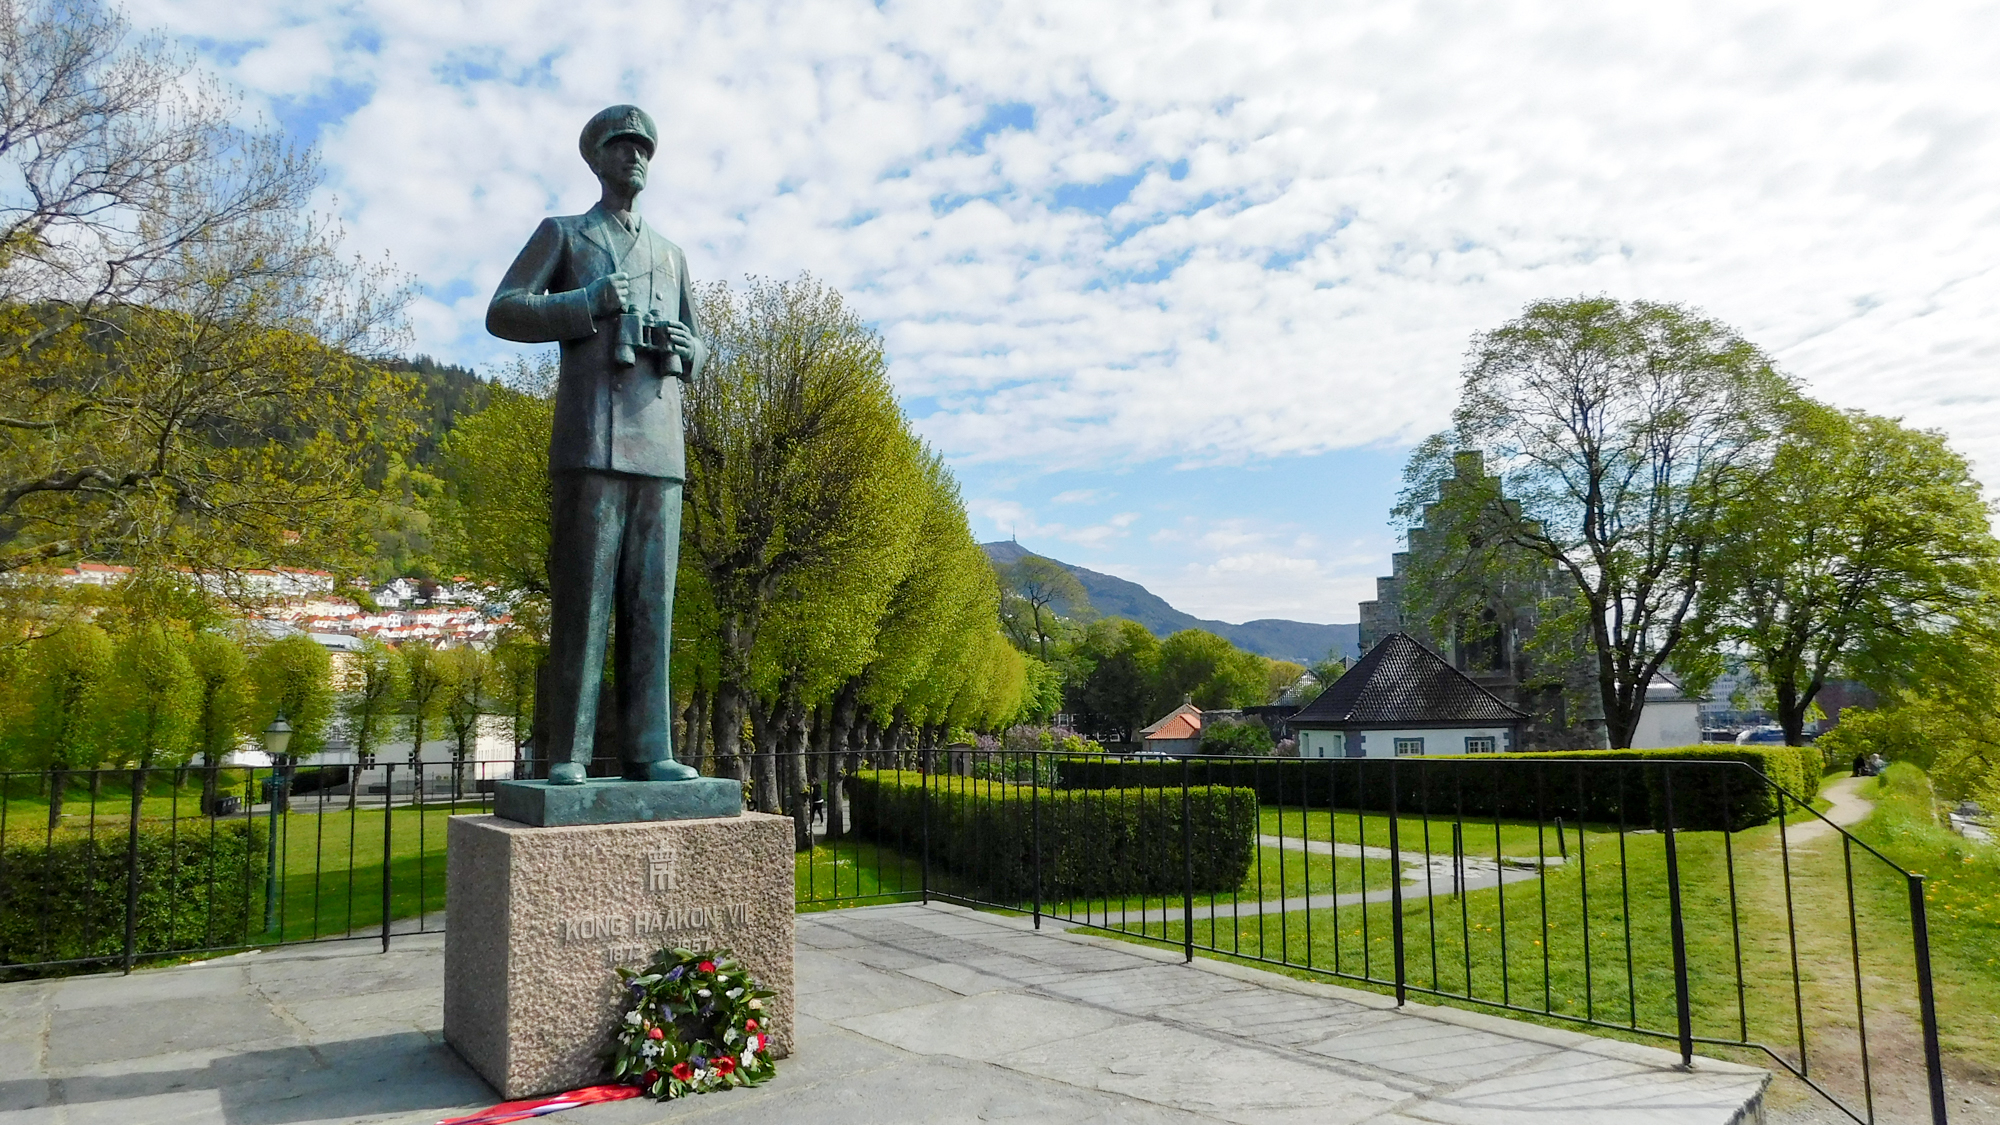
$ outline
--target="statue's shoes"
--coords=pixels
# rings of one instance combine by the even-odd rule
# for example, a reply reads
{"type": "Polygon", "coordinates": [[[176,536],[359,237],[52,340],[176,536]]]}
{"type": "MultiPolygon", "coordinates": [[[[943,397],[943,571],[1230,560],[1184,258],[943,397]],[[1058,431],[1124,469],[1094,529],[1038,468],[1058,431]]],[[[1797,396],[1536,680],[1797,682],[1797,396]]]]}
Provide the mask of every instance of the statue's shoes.
{"type": "Polygon", "coordinates": [[[674,759],[670,758],[640,763],[624,763],[623,776],[628,780],[657,781],[683,781],[700,777],[699,771],[674,759]]]}
{"type": "Polygon", "coordinates": [[[583,785],[587,778],[586,766],[573,762],[555,763],[549,769],[548,782],[553,785],[583,785]]]}

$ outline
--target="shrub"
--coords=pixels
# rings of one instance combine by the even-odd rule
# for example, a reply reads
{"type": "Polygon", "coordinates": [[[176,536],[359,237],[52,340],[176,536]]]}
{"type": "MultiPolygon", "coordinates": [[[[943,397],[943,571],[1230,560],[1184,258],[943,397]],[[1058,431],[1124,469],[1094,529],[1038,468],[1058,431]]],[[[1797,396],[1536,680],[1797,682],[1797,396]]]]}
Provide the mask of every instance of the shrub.
{"type": "MultiPolygon", "coordinates": [[[[1251,787],[1263,803],[1388,810],[1393,780],[1396,807],[1404,813],[1533,819],[1558,817],[1599,821],[1665,827],[1666,763],[1682,763],[1671,770],[1676,827],[1691,830],[1750,827],[1770,821],[1778,812],[1777,792],[1748,770],[1733,769],[1718,763],[1742,762],[1797,796],[1809,798],[1796,748],[1777,746],[1697,746],[1662,750],[1588,751],[1386,759],[1193,760],[1190,767],[1196,784],[1251,787]]],[[[1064,759],[1058,765],[1058,784],[1067,789],[1112,789],[1180,784],[1181,763],[1064,759]]]]}
{"type": "MultiPolygon", "coordinates": [[[[944,775],[930,776],[928,824],[932,860],[943,869],[967,880],[996,901],[1024,901],[1034,893],[1035,815],[1039,804],[1043,898],[1180,893],[1189,878],[1183,833],[1180,779],[1177,765],[1171,789],[1041,790],[944,775]]],[[[1194,890],[1202,892],[1231,890],[1241,885],[1251,866],[1258,820],[1257,795],[1245,788],[1198,786],[1187,791],[1192,834],[1194,890]]],[[[856,834],[909,846],[924,821],[924,776],[914,771],[864,771],[849,781],[856,834]]]]}
{"type": "MultiPolygon", "coordinates": [[[[123,955],[126,913],[128,840],[124,820],[97,824],[95,833],[61,828],[52,835],[10,839],[0,850],[0,976],[42,975],[11,971],[4,966],[51,961],[85,962],[72,969],[87,972],[123,955]]],[[[240,944],[249,936],[252,909],[261,909],[265,851],[263,826],[254,822],[191,820],[141,823],[137,853],[139,888],[135,928],[136,948],[140,956],[240,944]]]]}

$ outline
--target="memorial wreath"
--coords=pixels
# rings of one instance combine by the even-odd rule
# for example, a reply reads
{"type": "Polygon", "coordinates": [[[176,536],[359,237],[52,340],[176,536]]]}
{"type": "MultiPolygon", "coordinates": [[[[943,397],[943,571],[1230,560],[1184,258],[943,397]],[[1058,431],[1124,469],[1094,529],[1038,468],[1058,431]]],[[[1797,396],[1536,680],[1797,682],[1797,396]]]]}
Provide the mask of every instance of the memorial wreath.
{"type": "Polygon", "coordinates": [[[614,1034],[610,1058],[613,1077],[661,1100],[743,1086],[755,1086],[775,1075],[763,1002],[774,994],[761,988],[726,950],[702,952],[661,948],[643,970],[620,969],[626,1009],[614,1034]]]}

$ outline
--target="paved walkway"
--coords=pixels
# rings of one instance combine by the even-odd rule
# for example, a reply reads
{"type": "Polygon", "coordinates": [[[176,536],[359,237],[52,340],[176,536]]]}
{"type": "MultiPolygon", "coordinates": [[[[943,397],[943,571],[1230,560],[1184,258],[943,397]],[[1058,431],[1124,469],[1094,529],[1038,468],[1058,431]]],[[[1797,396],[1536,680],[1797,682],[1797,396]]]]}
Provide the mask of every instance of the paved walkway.
{"type": "MultiPolygon", "coordinates": [[[[767,1087],[661,1105],[631,1101],[568,1111],[553,1125],[618,1125],[729,1118],[853,1125],[972,1121],[1203,1123],[1590,1125],[1727,1125],[1756,1119],[1767,1077],[1761,1070],[1702,1060],[1685,1072],[1668,1052],[1440,1008],[1395,1009],[1388,999],[1203,960],[1188,967],[1171,955],[1109,940],[1027,930],[1025,920],[911,905],[804,914],[799,920],[799,1050],[767,1087]]],[[[173,969],[0,986],[0,1125],[429,1123],[497,1100],[440,1042],[441,939],[428,935],[401,940],[386,956],[358,943],[239,956],[173,969]]]]}

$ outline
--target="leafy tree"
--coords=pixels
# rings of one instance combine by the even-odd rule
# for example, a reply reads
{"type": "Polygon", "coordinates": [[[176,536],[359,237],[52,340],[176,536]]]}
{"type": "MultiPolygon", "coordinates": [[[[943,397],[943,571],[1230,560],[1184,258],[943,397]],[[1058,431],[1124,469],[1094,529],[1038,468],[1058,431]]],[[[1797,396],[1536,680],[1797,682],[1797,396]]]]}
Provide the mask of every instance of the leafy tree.
{"type": "Polygon", "coordinates": [[[1322,689],[1331,685],[1347,672],[1348,661],[1331,650],[1327,656],[1306,666],[1305,672],[1322,689]]]}
{"type": "MultiPolygon", "coordinates": [[[[546,598],[548,592],[549,506],[548,448],[553,422],[553,394],[536,394],[506,386],[494,386],[485,409],[462,417],[443,442],[441,471],[445,486],[440,502],[433,504],[436,549],[451,573],[465,573],[515,592],[546,598]]],[[[514,382],[539,387],[548,384],[524,370],[514,382]]]]}
{"type": "Polygon", "coordinates": [[[1161,692],[1155,680],[1160,647],[1151,633],[1136,622],[1109,617],[1092,623],[1077,647],[1079,662],[1088,665],[1083,676],[1072,684],[1069,705],[1086,729],[1093,732],[1116,731],[1121,741],[1130,741],[1133,733],[1147,724],[1159,708],[1161,692]]]}
{"type": "Polygon", "coordinates": [[[121,18],[86,0],[9,2],[0,29],[0,70],[7,75],[0,163],[12,203],[0,215],[0,432],[0,574],[91,556],[228,574],[243,565],[341,565],[365,558],[377,458],[354,455],[358,448],[393,451],[407,442],[407,384],[361,358],[385,353],[398,337],[403,296],[382,271],[354,265],[340,254],[334,227],[309,211],[320,176],[312,154],[294,149],[277,130],[247,132],[235,126],[236,108],[158,36],[131,39],[121,18]]]}
{"type": "Polygon", "coordinates": [[[1018,714],[1014,717],[1016,724],[1043,725],[1049,723],[1063,706],[1063,679],[1060,668],[1030,656],[1025,663],[1025,687],[1018,714]]]}
{"type": "Polygon", "coordinates": [[[758,639],[782,593],[836,577],[839,563],[881,531],[883,497],[907,494],[883,480],[883,470],[909,464],[893,447],[904,426],[888,381],[881,341],[834,291],[809,278],[787,283],[753,281],[741,296],[718,284],[702,293],[703,322],[713,352],[704,377],[687,394],[685,419],[688,459],[682,554],[699,572],[715,614],[718,672],[713,719],[718,769],[741,777],[740,746],[743,716],[753,691],[758,639]]]}
{"type": "Polygon", "coordinates": [[[68,771],[95,765],[103,731],[98,719],[103,685],[113,669],[113,646],[107,634],[95,625],[80,622],[67,625],[38,639],[31,646],[28,664],[33,670],[27,692],[32,707],[26,748],[33,761],[49,771],[51,792],[49,825],[60,824],[68,771]]]}
{"type": "MultiPolygon", "coordinates": [[[[1912,692],[1895,696],[1876,710],[1844,709],[1837,726],[1819,739],[1816,746],[1828,766],[1837,768],[1861,756],[1880,752],[1887,760],[1909,762],[1928,772],[1939,796],[1952,801],[1973,798],[1989,809],[2000,808],[2000,700],[1992,689],[1997,680],[1988,678],[1986,690],[1971,696],[1912,692]]],[[[1989,648],[1975,643],[1963,654],[1973,663],[1998,673],[1989,648]]]]}
{"type": "Polygon", "coordinates": [[[405,692],[404,663],[399,651],[372,637],[364,637],[349,666],[344,692],[341,696],[341,710],[361,768],[372,765],[377,750],[390,732],[390,721],[405,692]]]}
{"type": "Polygon", "coordinates": [[[1307,676],[1306,666],[1294,662],[1277,660],[1270,660],[1266,667],[1267,681],[1263,702],[1267,703],[1276,701],[1290,692],[1299,681],[1307,676]]]}
{"type": "Polygon", "coordinates": [[[1267,658],[1236,649],[1226,639],[1203,630],[1193,629],[1178,631],[1160,644],[1157,664],[1160,701],[1167,705],[1186,697],[1202,710],[1231,709],[1266,703],[1269,679],[1267,658]]]}
{"type": "Polygon", "coordinates": [[[301,761],[322,752],[334,710],[335,697],[331,677],[331,660],[325,649],[306,635],[294,634],[264,645],[249,661],[249,676],[255,691],[250,720],[252,729],[261,731],[282,713],[293,732],[285,755],[290,761],[301,761]]]}
{"type": "Polygon", "coordinates": [[[196,689],[193,749],[200,754],[203,768],[202,812],[211,811],[217,794],[217,770],[243,734],[248,711],[247,663],[241,647],[232,637],[214,632],[197,633],[188,643],[188,658],[196,689]]]}
{"type": "Polygon", "coordinates": [[[524,631],[512,630],[504,633],[492,651],[491,691],[495,705],[509,715],[511,736],[518,761],[521,747],[529,737],[535,712],[538,674],[547,649],[524,631]]]}
{"type": "Polygon", "coordinates": [[[444,707],[448,685],[448,672],[443,653],[427,641],[413,640],[403,645],[399,650],[404,662],[404,691],[405,719],[412,742],[410,761],[417,783],[421,782],[422,754],[432,720],[436,719],[444,707]]]}
{"type": "Polygon", "coordinates": [[[438,653],[444,674],[442,711],[453,740],[452,753],[454,798],[462,794],[464,768],[476,751],[479,723],[488,708],[487,689],[491,674],[491,660],[485,653],[470,646],[460,646],[438,653]]]}
{"type": "Polygon", "coordinates": [[[1087,594],[1076,576],[1060,563],[1035,555],[1025,555],[1002,570],[1005,596],[1018,606],[1003,608],[1003,620],[1012,617],[1023,632],[1017,640],[1031,640],[1037,645],[1039,658],[1045,662],[1049,659],[1049,643],[1056,624],[1058,604],[1072,617],[1084,616],[1090,609],[1087,594]]]}
{"type": "Polygon", "coordinates": [[[1767,689],[1788,743],[1800,746],[1807,714],[1822,686],[1834,675],[1857,679],[1884,693],[1978,666],[1961,659],[1966,632],[1991,627],[2000,579],[2000,545],[1994,541],[1979,486],[1964,458],[1950,449],[1941,433],[1908,429],[1893,420],[1801,401],[1789,406],[1782,440],[1756,487],[1726,511],[1701,616],[1715,643],[1746,652],[1767,689]]]}
{"type": "Polygon", "coordinates": [[[177,763],[190,748],[189,741],[201,702],[202,686],[187,652],[191,639],[183,632],[153,621],[138,626],[118,639],[109,695],[119,713],[115,738],[125,761],[149,770],[162,753],[177,763]]]}
{"type": "MultiPolygon", "coordinates": [[[[1437,497],[1432,523],[1451,540],[1436,551],[1412,552],[1410,587],[1455,589],[1475,598],[1494,582],[1454,582],[1451,572],[1510,557],[1555,569],[1571,604],[1543,615],[1543,644],[1573,633],[1585,641],[1612,746],[1629,746],[1653,678],[1679,655],[1682,672],[1702,666],[1697,653],[1684,652],[1698,595],[1714,566],[1719,517],[1746,494],[1768,454],[1778,411],[1793,392],[1762,352],[1727,327],[1682,306],[1595,298],[1532,303],[1518,319],[1475,339],[1450,433],[1425,444],[1413,458],[1399,514],[1415,523],[1459,450],[1476,451],[1499,475],[1437,497]]],[[[1461,602],[1430,605],[1435,633],[1447,636],[1476,606],[1461,602]]]]}
{"type": "Polygon", "coordinates": [[[1271,756],[1275,745],[1268,728],[1259,721],[1217,723],[1203,728],[1199,752],[1206,754],[1233,756],[1271,756]]]}

